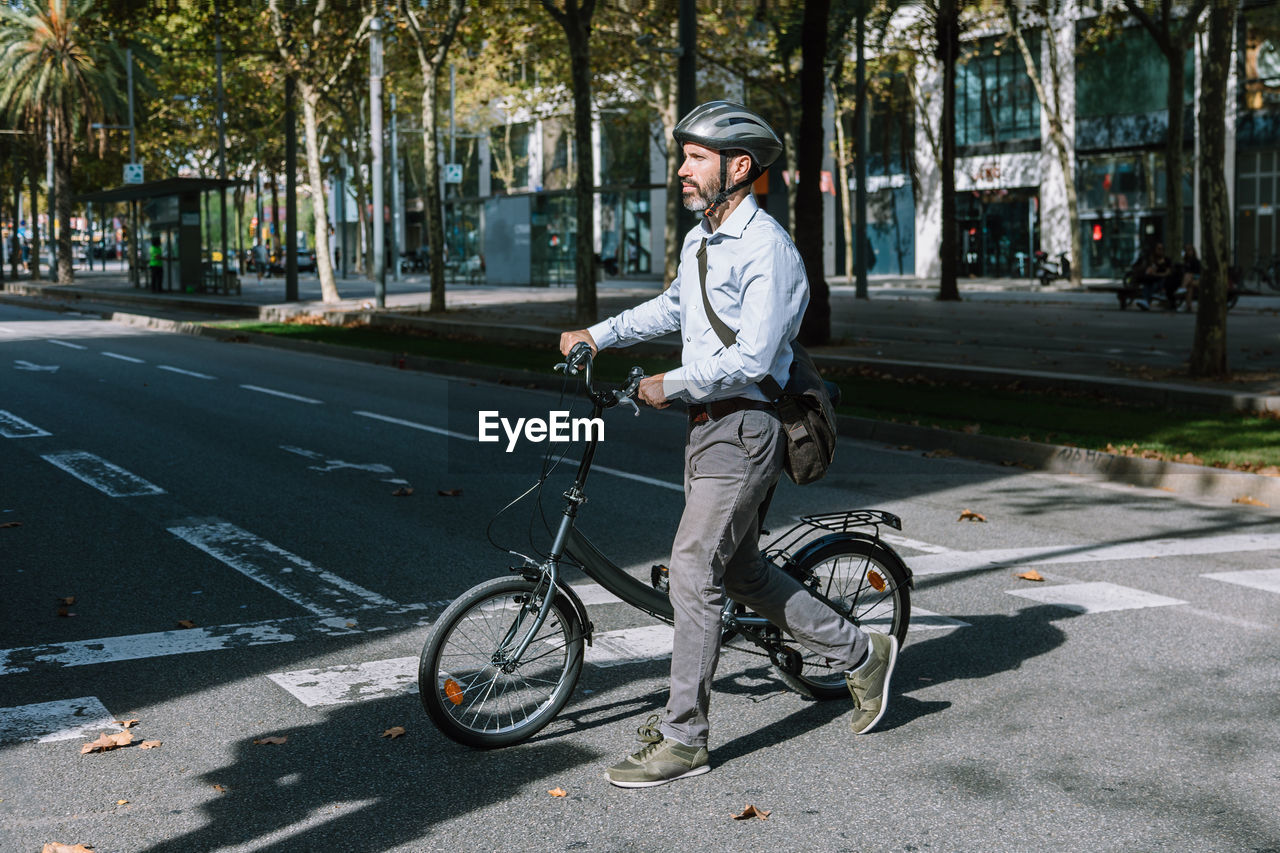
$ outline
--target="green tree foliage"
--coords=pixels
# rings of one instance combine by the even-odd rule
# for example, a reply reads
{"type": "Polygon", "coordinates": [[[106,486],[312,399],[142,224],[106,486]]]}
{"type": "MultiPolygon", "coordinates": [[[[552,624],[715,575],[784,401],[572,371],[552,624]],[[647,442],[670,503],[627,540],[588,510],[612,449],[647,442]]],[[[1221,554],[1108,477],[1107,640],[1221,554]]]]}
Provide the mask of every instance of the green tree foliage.
{"type": "Polygon", "coordinates": [[[55,212],[60,227],[57,235],[57,282],[73,282],[71,229],[72,191],[71,173],[75,142],[88,136],[89,125],[118,117],[122,111],[121,84],[125,68],[123,51],[109,38],[90,0],[45,0],[29,4],[0,6],[0,67],[7,69],[0,83],[0,109],[9,121],[52,133],[55,212]]]}

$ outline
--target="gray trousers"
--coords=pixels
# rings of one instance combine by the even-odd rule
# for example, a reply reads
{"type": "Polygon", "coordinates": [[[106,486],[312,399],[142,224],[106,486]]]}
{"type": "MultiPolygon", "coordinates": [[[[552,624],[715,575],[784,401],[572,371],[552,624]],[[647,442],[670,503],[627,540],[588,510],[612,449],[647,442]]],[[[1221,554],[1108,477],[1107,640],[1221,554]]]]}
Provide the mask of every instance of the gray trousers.
{"type": "Polygon", "coordinates": [[[719,656],[722,629],[721,614],[725,594],[789,632],[797,640],[843,670],[860,661],[868,645],[867,635],[807,593],[797,581],[762,558],[758,546],[758,509],[783,470],[784,440],[780,423],[770,411],[748,410],[689,427],[686,442],[684,481],[686,504],[673,545],[670,563],[670,595],[675,613],[670,695],[660,728],[665,736],[692,746],[706,746],[709,732],[708,713],[711,684],[719,656]]]}

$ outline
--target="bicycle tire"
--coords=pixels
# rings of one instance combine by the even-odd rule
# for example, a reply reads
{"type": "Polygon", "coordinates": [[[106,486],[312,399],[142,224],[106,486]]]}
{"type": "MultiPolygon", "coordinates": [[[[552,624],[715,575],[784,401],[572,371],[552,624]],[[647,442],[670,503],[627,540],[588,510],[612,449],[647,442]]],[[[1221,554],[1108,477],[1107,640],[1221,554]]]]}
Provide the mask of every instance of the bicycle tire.
{"type": "MultiPolygon", "coordinates": [[[[877,540],[840,537],[805,554],[789,570],[803,583],[817,581],[817,591],[842,607],[840,612],[860,626],[896,636],[900,645],[905,642],[910,618],[910,575],[898,555],[877,540]],[[849,579],[855,582],[850,590],[849,579]],[[837,584],[837,578],[847,579],[837,584]]],[[[804,695],[825,701],[849,696],[843,673],[832,668],[825,659],[801,646],[802,669],[797,675],[778,669],[780,676],[788,686],[804,695]]]]}
{"type": "Polygon", "coordinates": [[[583,664],[583,631],[576,610],[568,597],[556,596],[546,620],[519,662],[504,667],[494,664],[503,639],[518,622],[535,617],[541,597],[529,603],[538,585],[515,577],[489,580],[470,589],[448,607],[435,624],[421,654],[419,666],[419,693],[424,709],[442,734],[459,743],[481,749],[501,748],[524,741],[546,726],[566,704],[577,682],[583,664]]]}

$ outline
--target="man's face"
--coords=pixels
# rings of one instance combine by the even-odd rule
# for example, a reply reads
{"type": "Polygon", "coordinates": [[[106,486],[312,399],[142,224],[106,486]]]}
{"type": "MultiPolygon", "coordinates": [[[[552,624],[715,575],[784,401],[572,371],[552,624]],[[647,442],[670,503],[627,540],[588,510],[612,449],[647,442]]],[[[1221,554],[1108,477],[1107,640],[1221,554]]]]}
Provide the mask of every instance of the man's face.
{"type": "Polygon", "coordinates": [[[682,183],[682,201],[687,210],[697,212],[704,211],[721,188],[719,177],[719,152],[696,143],[689,142],[682,145],[685,158],[678,174],[682,183]]]}
{"type": "MultiPolygon", "coordinates": [[[[696,212],[705,210],[713,199],[723,188],[720,178],[720,152],[689,141],[682,146],[685,158],[678,174],[682,182],[682,199],[686,209],[696,212]]],[[[741,154],[730,158],[728,166],[731,185],[746,174],[750,167],[750,157],[741,154]]]]}

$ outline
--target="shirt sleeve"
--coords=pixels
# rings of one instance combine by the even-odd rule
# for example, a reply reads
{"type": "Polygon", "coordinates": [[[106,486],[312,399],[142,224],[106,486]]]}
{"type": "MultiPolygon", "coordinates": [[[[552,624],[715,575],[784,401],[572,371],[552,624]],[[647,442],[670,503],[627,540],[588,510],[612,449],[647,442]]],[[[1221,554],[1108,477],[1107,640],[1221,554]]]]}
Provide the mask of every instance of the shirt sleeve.
{"type": "Polygon", "coordinates": [[[776,368],[783,370],[785,383],[785,371],[790,365],[790,342],[795,336],[808,299],[808,287],[802,262],[794,248],[778,241],[768,241],[756,248],[748,262],[742,265],[741,306],[736,341],[732,346],[720,349],[711,356],[687,363],[664,375],[664,392],[668,398],[695,402],[741,391],[752,386],[776,368]]]}
{"type": "Polygon", "coordinates": [[[680,329],[679,279],[678,275],[675,280],[664,292],[649,300],[592,326],[588,330],[599,349],[615,346],[625,346],[658,337],[680,329]]]}

